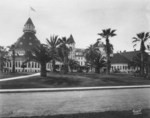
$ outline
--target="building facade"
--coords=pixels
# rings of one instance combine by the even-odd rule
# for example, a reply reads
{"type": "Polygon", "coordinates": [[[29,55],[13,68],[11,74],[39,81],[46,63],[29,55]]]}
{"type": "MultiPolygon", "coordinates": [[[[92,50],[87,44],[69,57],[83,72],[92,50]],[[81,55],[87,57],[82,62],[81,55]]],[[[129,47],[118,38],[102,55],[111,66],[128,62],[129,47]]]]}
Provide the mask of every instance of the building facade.
{"type": "MultiPolygon", "coordinates": [[[[11,61],[7,62],[6,61],[5,68],[7,68],[7,71],[12,72],[13,65],[15,66],[15,71],[18,72],[39,72],[40,70],[40,64],[36,62],[32,61],[26,63],[24,69],[22,66],[26,60],[25,56],[24,56],[26,51],[29,51],[35,47],[41,44],[40,43],[40,42],[36,36],[36,32],[35,27],[31,19],[32,18],[28,18],[28,19],[25,24],[23,28],[23,35],[18,38],[18,40],[12,45],[16,48],[14,48],[15,56],[15,62],[13,63],[12,54],[13,56],[12,51],[9,52],[9,56],[11,61]]],[[[69,54],[69,59],[77,60],[80,64],[80,65],[84,65],[85,63],[82,58],[84,58],[82,54],[82,56],[81,59],[77,58],[76,56],[76,52],[78,49],[76,51],[75,44],[76,44],[72,35],[70,35],[69,40],[69,44],[68,46],[71,50],[69,54]]],[[[52,65],[51,63],[47,63],[46,67],[48,71],[51,71],[52,69],[52,65]]],[[[57,64],[60,68],[62,65],[62,63],[60,62],[56,62],[56,66],[57,64]]]]}
{"type": "MultiPolygon", "coordinates": [[[[13,62],[12,55],[12,51],[9,52],[10,60],[12,61],[6,62],[5,67],[6,69],[7,67],[7,71],[11,72],[13,67],[14,64],[15,66],[15,71],[18,72],[39,72],[40,70],[40,64],[36,62],[31,61],[26,63],[26,67],[24,69],[22,66],[26,60],[25,56],[24,56],[26,51],[30,50],[36,46],[40,45],[40,42],[36,36],[36,32],[35,27],[31,19],[32,18],[28,18],[23,28],[23,35],[19,37],[17,41],[13,44],[15,48],[14,53],[15,51],[15,62],[13,62]]],[[[133,57],[139,53],[139,51],[133,51],[127,52],[123,51],[125,52],[116,53],[112,55],[111,56],[111,72],[118,70],[121,72],[129,73],[130,72],[135,71],[140,69],[137,67],[135,68],[130,66],[130,62],[131,62],[133,57]]],[[[69,42],[70,44],[68,45],[71,50],[68,58],[71,59],[78,61],[80,66],[82,67],[86,66],[86,61],[84,53],[85,49],[76,48],[75,46],[76,44],[72,35],[71,34],[69,38],[69,42]]],[[[100,48],[99,49],[102,55],[102,56],[106,56],[106,51],[105,53],[104,46],[105,46],[101,41],[97,41],[94,45],[95,45],[100,48]]],[[[52,65],[51,63],[47,63],[47,70],[50,71],[52,70],[52,65]]],[[[60,62],[56,62],[56,65],[60,65],[61,67],[62,63],[60,62]]]]}
{"type": "MultiPolygon", "coordinates": [[[[15,58],[15,71],[18,72],[23,72],[21,71],[30,72],[39,72],[40,70],[40,64],[36,62],[28,62],[24,65],[26,65],[26,68],[23,69],[22,66],[23,64],[26,60],[25,56],[24,56],[26,51],[30,51],[32,49],[36,46],[40,45],[40,42],[36,36],[36,32],[35,27],[31,19],[32,18],[28,18],[28,19],[24,26],[23,31],[23,35],[20,37],[18,39],[13,45],[14,46],[15,58]]],[[[12,61],[7,62],[6,65],[5,65],[8,70],[9,71],[11,72],[12,71],[13,63],[12,55],[12,51],[9,52],[10,60],[12,61]]],[[[50,64],[46,64],[48,65],[46,66],[50,68],[50,64]]]]}
{"type": "Polygon", "coordinates": [[[84,54],[84,49],[76,48],[75,53],[75,60],[78,61],[80,66],[85,66],[86,60],[84,54]]]}
{"type": "MultiPolygon", "coordinates": [[[[132,51],[126,52],[127,51],[116,53],[115,53],[111,59],[111,72],[119,72],[128,73],[138,71],[140,71],[140,67],[136,66],[137,67],[133,66],[132,67],[133,58],[137,56],[137,54],[140,54],[140,51],[138,51],[134,50],[136,51],[132,51]]],[[[150,55],[148,58],[148,59],[150,63],[150,55]]],[[[150,69],[150,65],[146,65],[149,66],[150,69]]]]}

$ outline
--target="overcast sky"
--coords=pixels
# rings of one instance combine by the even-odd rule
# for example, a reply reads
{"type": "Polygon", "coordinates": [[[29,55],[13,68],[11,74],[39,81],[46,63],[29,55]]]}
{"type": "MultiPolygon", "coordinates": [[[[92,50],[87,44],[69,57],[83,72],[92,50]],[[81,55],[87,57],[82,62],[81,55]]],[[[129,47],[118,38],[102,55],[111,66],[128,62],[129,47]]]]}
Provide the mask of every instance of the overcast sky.
{"type": "Polygon", "coordinates": [[[75,40],[77,48],[84,48],[88,47],[92,43],[93,43],[99,38],[100,38],[97,34],[103,29],[109,28],[116,29],[117,36],[110,39],[110,41],[114,46],[115,51],[124,50],[128,51],[133,50],[132,39],[133,36],[140,32],[146,31],[146,32],[150,31],[150,0],[1,0],[0,3],[0,45],[6,46],[10,45],[16,41],[23,33],[23,27],[29,16],[29,7],[32,7],[37,11],[35,12],[30,11],[30,16],[34,24],[37,31],[36,35],[42,43],[46,43],[45,39],[50,37],[50,35],[55,34],[60,36],[60,37],[64,36],[69,37],[70,34],[72,34],[75,40]]]}

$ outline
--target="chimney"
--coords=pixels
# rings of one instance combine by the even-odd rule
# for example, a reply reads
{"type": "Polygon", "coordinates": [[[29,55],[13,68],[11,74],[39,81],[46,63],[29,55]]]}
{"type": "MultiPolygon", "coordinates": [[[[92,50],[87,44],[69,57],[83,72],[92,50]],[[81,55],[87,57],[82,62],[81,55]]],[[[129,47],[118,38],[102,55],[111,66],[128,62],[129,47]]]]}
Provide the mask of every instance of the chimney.
{"type": "Polygon", "coordinates": [[[121,51],[120,52],[121,54],[121,51]]]}
{"type": "Polygon", "coordinates": [[[124,50],[124,54],[126,51],[127,50],[124,50]]]}
{"type": "Polygon", "coordinates": [[[133,50],[136,51],[136,49],[133,50]]]}

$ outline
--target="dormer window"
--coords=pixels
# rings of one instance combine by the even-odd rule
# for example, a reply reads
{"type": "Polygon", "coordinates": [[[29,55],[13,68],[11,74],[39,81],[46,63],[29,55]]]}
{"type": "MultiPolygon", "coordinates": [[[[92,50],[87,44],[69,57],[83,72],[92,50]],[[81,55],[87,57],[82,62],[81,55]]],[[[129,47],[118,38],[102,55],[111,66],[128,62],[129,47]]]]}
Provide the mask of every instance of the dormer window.
{"type": "Polygon", "coordinates": [[[32,45],[31,41],[29,44],[30,45],[32,45]]]}
{"type": "Polygon", "coordinates": [[[23,45],[22,41],[21,43],[20,41],[20,45],[23,45]]]}

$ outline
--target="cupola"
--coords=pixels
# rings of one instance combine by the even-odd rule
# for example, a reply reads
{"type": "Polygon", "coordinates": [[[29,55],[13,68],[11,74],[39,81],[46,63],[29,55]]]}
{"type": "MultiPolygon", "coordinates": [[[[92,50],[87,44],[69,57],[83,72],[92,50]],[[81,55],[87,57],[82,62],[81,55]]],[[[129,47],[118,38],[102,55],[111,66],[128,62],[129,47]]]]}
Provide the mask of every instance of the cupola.
{"type": "Polygon", "coordinates": [[[30,17],[25,24],[23,30],[24,34],[26,32],[36,33],[35,27],[30,17]]]}

